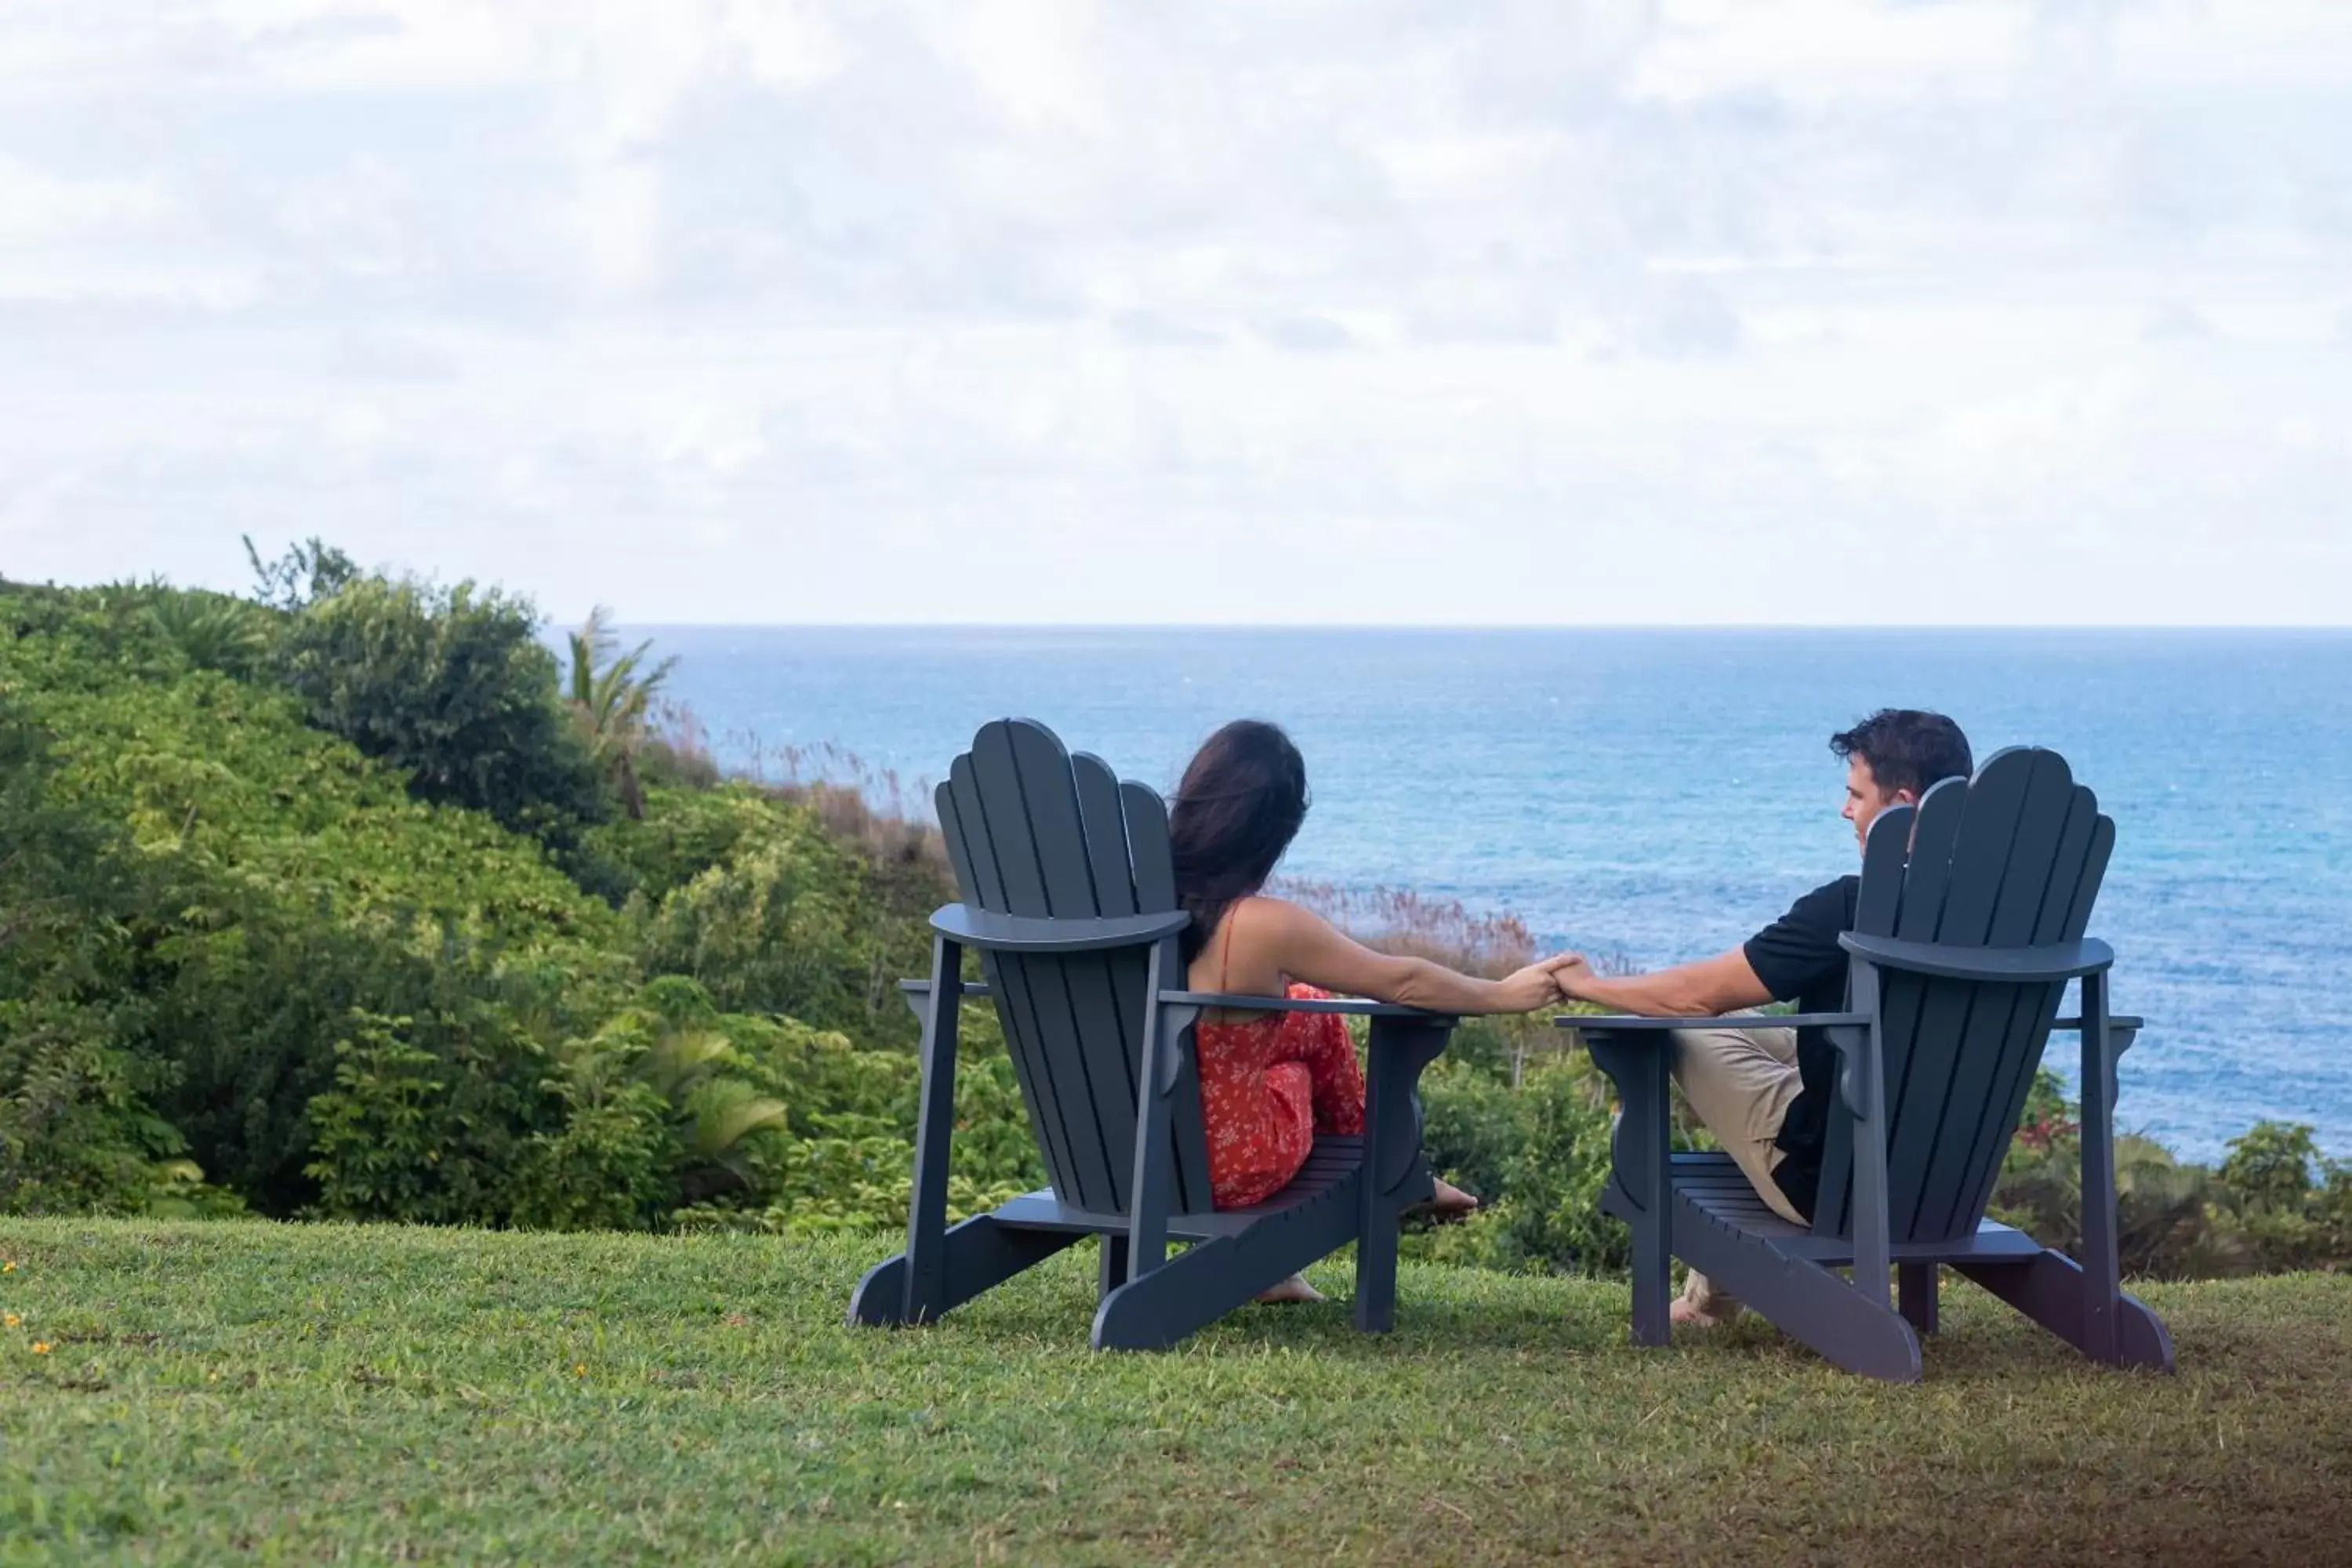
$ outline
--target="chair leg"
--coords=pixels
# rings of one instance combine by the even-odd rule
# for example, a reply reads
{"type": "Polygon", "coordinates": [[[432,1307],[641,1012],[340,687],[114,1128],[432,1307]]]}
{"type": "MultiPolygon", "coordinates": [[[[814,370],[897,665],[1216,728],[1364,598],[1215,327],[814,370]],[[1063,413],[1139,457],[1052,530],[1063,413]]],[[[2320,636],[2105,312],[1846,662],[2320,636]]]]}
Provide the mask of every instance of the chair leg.
{"type": "Polygon", "coordinates": [[[901,1252],[869,1269],[856,1286],[845,1319],[850,1325],[899,1325],[933,1321],[946,1311],[1073,1244],[1080,1234],[1009,1226],[984,1214],[948,1229],[937,1239],[932,1289],[918,1310],[908,1306],[910,1255],[901,1252]]]}
{"type": "Polygon", "coordinates": [[[1160,1268],[1135,1276],[1100,1299],[1093,1323],[1089,1341],[1096,1350],[1155,1350],[1167,1348],[1246,1301],[1290,1271],[1251,1258],[1238,1249],[1233,1237],[1207,1240],[1166,1261],[1160,1268]]]}
{"type": "Polygon", "coordinates": [[[1097,1301],[1126,1282],[1129,1277],[1129,1238],[1124,1234],[1107,1232],[1100,1235],[1097,1301]]]}
{"type": "Polygon", "coordinates": [[[1271,1217],[1242,1234],[1203,1240],[1170,1258],[1160,1268],[1134,1277],[1102,1299],[1094,1320],[1090,1342],[1097,1350],[1163,1350],[1251,1300],[1256,1295],[1344,1244],[1352,1232],[1356,1213],[1351,1200],[1342,1213],[1271,1217]]]}
{"type": "Polygon", "coordinates": [[[2126,1366],[2142,1366],[2167,1372],[2173,1370],[2173,1352],[2168,1331],[2150,1309],[2131,1296],[2115,1291],[2110,1310],[2098,1315],[2112,1332],[2094,1333],[2092,1305],[2105,1293],[2075,1261],[2046,1248],[2033,1258],[2015,1262],[1953,1264],[1957,1270],[2093,1359],[2126,1366]]]}
{"type": "Polygon", "coordinates": [[[957,1053],[961,947],[940,935],[933,942],[932,983],[920,1042],[921,1083],[912,1170],[913,1179],[901,1283],[904,1298],[890,1321],[919,1323],[948,1310],[946,1271],[950,1265],[944,1242],[957,1053]]]}
{"type": "Polygon", "coordinates": [[[1873,1301],[1855,1283],[1809,1259],[1790,1256],[1766,1238],[1719,1227],[1685,1209],[1676,1233],[1678,1248],[1688,1262],[1785,1332],[1844,1370],[1892,1382],[1916,1383],[1923,1372],[1917,1332],[1890,1301],[1873,1301]]]}
{"type": "Polygon", "coordinates": [[[2080,983],[2082,1034],[2080,1157],[2081,1270],[2083,1283],[2079,1291],[2080,1331],[2065,1335],[2095,1360],[2124,1362],[2114,1149],[2113,1119],[2116,1098],[2116,1052],[2108,1025],[2107,976],[2100,973],[2084,976],[2080,983]]]}
{"type": "Polygon", "coordinates": [[[1938,1266],[1932,1262],[1897,1264],[1897,1280],[1901,1315],[1922,1335],[1935,1334],[1938,1328],[1938,1266]]]}
{"type": "Polygon", "coordinates": [[[1632,1339],[1636,1344],[1663,1347],[1671,1342],[1671,1261],[1670,1222],[1664,1203],[1641,1214],[1632,1224],[1632,1339]]]}
{"type": "Polygon", "coordinates": [[[1387,1332],[1393,1329],[1400,1217],[1393,1205],[1377,1205],[1370,1211],[1358,1239],[1352,1316],[1355,1328],[1367,1332],[1387,1332]]]}
{"type": "Polygon", "coordinates": [[[1590,1039],[1589,1053],[1617,1087],[1622,1109],[1612,1131],[1612,1183],[1615,1190],[1607,1206],[1626,1219],[1632,1231],[1632,1339],[1640,1345],[1661,1346],[1670,1342],[1672,1238],[1669,1126],[1669,1051],[1664,1041],[1596,1035],[1590,1039]]]}
{"type": "Polygon", "coordinates": [[[1421,1150],[1422,1118],[1414,1089],[1421,1072],[1444,1050],[1451,1029],[1419,1021],[1381,1017],[1374,1019],[1368,1055],[1364,1162],[1359,1206],[1353,1321],[1360,1331],[1384,1333],[1393,1328],[1399,1232],[1403,1206],[1430,1197],[1434,1184],[1421,1150]]]}

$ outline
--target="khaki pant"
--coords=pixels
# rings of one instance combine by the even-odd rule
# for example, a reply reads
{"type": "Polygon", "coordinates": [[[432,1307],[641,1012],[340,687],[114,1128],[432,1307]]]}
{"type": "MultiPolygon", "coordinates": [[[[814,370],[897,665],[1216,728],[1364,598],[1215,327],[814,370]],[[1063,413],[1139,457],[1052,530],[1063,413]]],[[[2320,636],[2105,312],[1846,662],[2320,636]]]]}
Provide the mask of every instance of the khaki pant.
{"type": "MultiPolygon", "coordinates": [[[[1780,1216],[1799,1225],[1806,1223],[1771,1177],[1786,1153],[1773,1143],[1801,1088],[1794,1029],[1763,1026],[1745,1028],[1722,1026],[1673,1030],[1672,1075],[1694,1110],[1736,1162],[1761,1198],[1780,1216]]],[[[1688,1274],[1683,1301],[1717,1321],[1727,1321],[1741,1310],[1736,1298],[1715,1288],[1695,1268],[1688,1274]]]]}

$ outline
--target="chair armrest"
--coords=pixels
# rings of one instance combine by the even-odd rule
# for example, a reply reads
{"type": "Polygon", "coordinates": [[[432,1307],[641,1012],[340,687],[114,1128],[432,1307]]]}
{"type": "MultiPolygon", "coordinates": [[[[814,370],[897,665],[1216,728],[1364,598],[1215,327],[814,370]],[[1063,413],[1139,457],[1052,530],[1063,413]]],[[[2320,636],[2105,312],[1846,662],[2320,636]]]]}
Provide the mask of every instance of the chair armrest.
{"type": "MultiPolygon", "coordinates": [[[[1327,1000],[1276,998],[1252,994],[1162,991],[1160,1000],[1173,1005],[1253,1011],[1291,1011],[1371,1016],[1393,1016],[1438,1021],[1457,1021],[1456,1016],[1424,1011],[1414,1007],[1362,999],[1335,998],[1327,1000]]],[[[898,982],[898,990],[910,996],[929,996],[932,983],[928,979],[908,979],[898,982]]],[[[993,994],[986,983],[963,982],[961,988],[965,998],[987,997],[993,994]]]]}
{"type": "Polygon", "coordinates": [[[1236,1011],[1319,1013],[1379,1017],[1401,1017],[1451,1024],[1459,1020],[1457,1016],[1366,999],[1348,998],[1319,999],[1275,997],[1266,995],[1165,990],[1159,994],[1162,1002],[1181,1005],[1236,1011]]]}
{"type": "Polygon", "coordinates": [[[1995,983],[2031,984],[2063,981],[2106,970],[2114,962],[2113,950],[2097,939],[2020,948],[1963,948],[1847,931],[1838,939],[1846,952],[1882,967],[1932,976],[1995,983]]]}
{"type": "Polygon", "coordinates": [[[935,911],[929,922],[934,931],[954,942],[986,951],[1039,954],[1075,952],[1127,947],[1141,947],[1180,931],[1191,923],[1190,912],[1175,910],[1132,916],[1068,918],[1020,916],[975,909],[966,904],[950,904],[935,911]]]}
{"type": "Polygon", "coordinates": [[[1773,1014],[1669,1016],[1559,1015],[1552,1020],[1557,1027],[1608,1034],[1692,1028],[1806,1027],[1867,1025],[1870,1020],[1867,1014],[1838,1013],[1831,1014],[1773,1014]]]}
{"type": "MultiPolygon", "coordinates": [[[[1268,996],[1163,990],[1160,999],[1171,1005],[1256,1011],[1289,1011],[1399,1018],[1452,1025],[1458,1023],[1458,1016],[1430,1012],[1412,1007],[1362,999],[1276,999],[1268,996]]],[[[910,1000],[929,997],[933,986],[929,979],[907,979],[898,982],[898,990],[910,1000]]],[[[986,983],[961,982],[961,995],[967,999],[990,997],[993,993],[986,983]]]]}
{"type": "MultiPolygon", "coordinates": [[[[2119,1058],[2136,1041],[2137,1034],[2146,1026],[2143,1018],[2132,1016],[2110,1016],[2108,1022],[2108,1038],[2116,1058],[2119,1058]]],[[[2071,1016],[2053,1020],[2052,1030],[2083,1034],[2084,1019],[2071,1016]]]]}
{"type": "MultiPolygon", "coordinates": [[[[2145,1020],[2139,1016],[2111,1016],[2108,1021],[2109,1031],[2136,1032],[2145,1027],[2145,1020]]],[[[2053,1031],[2080,1033],[2084,1022],[2078,1016],[2070,1016],[2054,1019],[2051,1026],[2053,1031]]]]}

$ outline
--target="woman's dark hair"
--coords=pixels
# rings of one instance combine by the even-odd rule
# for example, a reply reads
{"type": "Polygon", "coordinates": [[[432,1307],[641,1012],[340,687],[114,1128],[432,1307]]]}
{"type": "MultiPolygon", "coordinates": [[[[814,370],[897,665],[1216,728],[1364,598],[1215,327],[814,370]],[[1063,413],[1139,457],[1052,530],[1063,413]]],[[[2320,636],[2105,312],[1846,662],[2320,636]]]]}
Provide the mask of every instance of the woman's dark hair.
{"type": "Polygon", "coordinates": [[[1170,829],[1178,905],[1193,916],[1181,938],[1181,954],[1187,964],[1201,952],[1232,904],[1259,891],[1304,822],[1308,805],[1303,757],[1281,728],[1262,721],[1242,720],[1228,723],[1208,738],[1185,770],[1171,808],[1170,829]]]}
{"type": "Polygon", "coordinates": [[[1851,729],[1831,737],[1830,748],[1838,758],[1861,757],[1879,787],[1889,792],[1909,789],[1916,796],[1948,777],[1967,777],[1974,771],[1970,748],[1964,733],[1951,719],[1940,714],[1919,710],[1889,709],[1877,711],[1851,729]]]}

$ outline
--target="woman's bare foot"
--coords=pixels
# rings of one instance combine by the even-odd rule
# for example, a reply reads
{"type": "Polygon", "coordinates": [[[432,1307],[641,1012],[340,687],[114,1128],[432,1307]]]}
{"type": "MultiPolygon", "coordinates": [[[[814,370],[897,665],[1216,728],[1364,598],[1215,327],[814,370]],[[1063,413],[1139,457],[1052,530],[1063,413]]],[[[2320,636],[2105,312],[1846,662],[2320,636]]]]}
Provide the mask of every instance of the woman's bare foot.
{"type": "Polygon", "coordinates": [[[1478,1198],[1442,1179],[1433,1178],[1433,1194],[1429,1200],[1409,1206],[1405,1212],[1410,1215],[1426,1216],[1438,1223],[1458,1220],[1477,1210],[1481,1205],[1478,1198]]]}
{"type": "Polygon", "coordinates": [[[1255,1299],[1259,1303],[1276,1304],[1313,1302],[1326,1300],[1325,1296],[1297,1274],[1293,1275],[1257,1295],[1255,1299]]]}
{"type": "Polygon", "coordinates": [[[1732,1302],[1727,1310],[1710,1311],[1685,1299],[1678,1298],[1670,1304],[1670,1323],[1709,1329],[1726,1326],[1737,1318],[1741,1309],[1737,1301],[1732,1302]]]}

